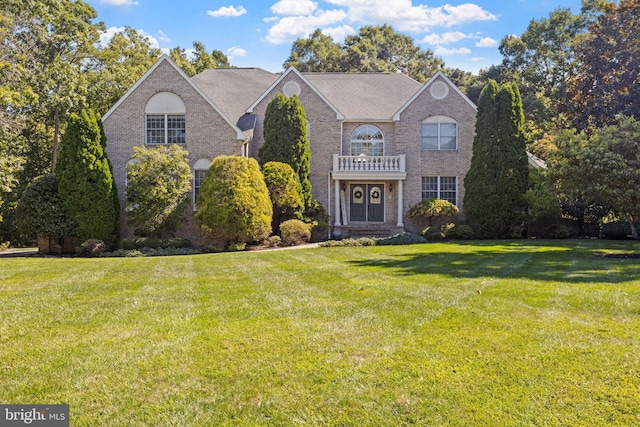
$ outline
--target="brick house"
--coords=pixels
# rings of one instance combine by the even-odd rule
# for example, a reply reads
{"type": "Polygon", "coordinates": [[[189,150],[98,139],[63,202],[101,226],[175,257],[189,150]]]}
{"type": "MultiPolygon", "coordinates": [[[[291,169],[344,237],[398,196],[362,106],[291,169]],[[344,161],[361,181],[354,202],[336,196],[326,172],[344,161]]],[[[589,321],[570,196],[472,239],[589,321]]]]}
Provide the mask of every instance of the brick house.
{"type": "MultiPolygon", "coordinates": [[[[280,75],[254,68],[210,69],[191,78],[185,75],[167,55],[163,55],[103,117],[109,156],[123,207],[127,166],[136,145],[179,144],[187,149],[193,174],[193,200],[212,160],[219,155],[239,155],[256,157],[263,142],[262,123],[266,107],[276,93],[300,97],[306,113],[311,152],[311,180],[314,197],[328,210],[333,235],[385,234],[414,229],[418,226],[405,218],[407,208],[425,198],[448,199],[462,209],[464,177],[470,166],[477,108],[443,73],[439,72],[423,85],[400,73],[302,73],[291,67],[280,75]]],[[[176,233],[197,243],[200,239],[191,214],[187,216],[187,223],[176,233]]],[[[122,237],[131,235],[132,231],[126,225],[126,212],[122,209],[122,237]]],[[[192,202],[189,211],[196,209],[192,202]]]]}

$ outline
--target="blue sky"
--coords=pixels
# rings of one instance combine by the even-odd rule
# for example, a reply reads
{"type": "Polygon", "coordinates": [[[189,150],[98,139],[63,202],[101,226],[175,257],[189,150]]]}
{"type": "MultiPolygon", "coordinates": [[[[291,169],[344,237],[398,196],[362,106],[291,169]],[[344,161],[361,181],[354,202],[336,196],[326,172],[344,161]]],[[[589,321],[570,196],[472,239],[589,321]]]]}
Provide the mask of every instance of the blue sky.
{"type": "Polygon", "coordinates": [[[355,34],[361,26],[389,24],[397,31],[412,37],[417,45],[424,49],[430,49],[443,58],[447,66],[474,72],[502,61],[497,47],[504,36],[510,34],[522,34],[531,20],[546,17],[558,7],[568,7],[575,13],[579,13],[581,0],[475,0],[461,1],[421,0],[181,0],[86,0],[98,13],[98,21],[103,21],[107,29],[104,39],[128,25],[149,37],[152,43],[166,52],[177,45],[190,50],[195,40],[201,41],[209,51],[216,49],[225,53],[233,66],[243,67],[258,67],[274,72],[282,71],[282,65],[289,56],[293,40],[306,37],[317,28],[341,43],[348,34],[355,34]]]}

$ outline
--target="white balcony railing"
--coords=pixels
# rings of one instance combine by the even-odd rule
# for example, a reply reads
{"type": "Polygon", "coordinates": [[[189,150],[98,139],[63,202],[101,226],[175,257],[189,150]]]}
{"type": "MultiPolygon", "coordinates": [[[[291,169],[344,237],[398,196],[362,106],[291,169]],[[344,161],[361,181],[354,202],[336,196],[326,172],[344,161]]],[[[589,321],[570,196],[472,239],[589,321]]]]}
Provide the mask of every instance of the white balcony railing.
{"type": "Polygon", "coordinates": [[[406,164],[405,155],[391,156],[367,156],[363,155],[355,156],[341,156],[335,153],[333,156],[333,172],[406,172],[406,164]]]}

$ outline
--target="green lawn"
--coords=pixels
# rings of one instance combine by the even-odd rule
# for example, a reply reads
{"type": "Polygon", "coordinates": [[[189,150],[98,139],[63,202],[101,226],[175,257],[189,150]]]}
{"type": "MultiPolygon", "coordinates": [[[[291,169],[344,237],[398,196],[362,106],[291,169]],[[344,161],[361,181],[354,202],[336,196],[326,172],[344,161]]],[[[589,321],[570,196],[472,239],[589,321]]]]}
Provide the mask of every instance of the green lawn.
{"type": "Polygon", "coordinates": [[[336,425],[519,426],[640,426],[640,260],[603,258],[605,252],[640,251],[638,243],[593,241],[519,241],[505,242],[431,244],[389,247],[327,248],[171,257],[113,259],[0,258],[0,403],[69,403],[72,426],[336,425]]]}

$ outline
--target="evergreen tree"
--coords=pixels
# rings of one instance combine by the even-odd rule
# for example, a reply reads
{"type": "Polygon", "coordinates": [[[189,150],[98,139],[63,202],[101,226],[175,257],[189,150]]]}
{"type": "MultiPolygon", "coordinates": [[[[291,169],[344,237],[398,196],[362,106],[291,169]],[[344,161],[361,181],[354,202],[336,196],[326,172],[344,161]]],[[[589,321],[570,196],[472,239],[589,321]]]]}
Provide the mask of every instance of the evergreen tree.
{"type": "Polygon", "coordinates": [[[485,87],[480,95],[471,166],[464,180],[465,194],[463,203],[465,218],[481,238],[508,238],[521,236],[524,205],[524,195],[528,186],[528,163],[524,130],[524,116],[522,108],[522,102],[518,88],[515,84],[507,84],[500,86],[493,79],[485,87]]]}
{"type": "Polygon", "coordinates": [[[279,92],[274,99],[270,102],[265,113],[264,124],[264,145],[259,149],[259,156],[261,165],[274,161],[289,164],[298,175],[302,189],[301,194],[306,207],[310,204],[312,199],[312,187],[309,179],[311,154],[309,141],[307,135],[306,115],[302,103],[296,95],[288,98],[279,92]]]}
{"type": "Polygon", "coordinates": [[[206,233],[216,238],[223,240],[225,244],[237,245],[264,239],[269,236],[271,230],[272,208],[268,190],[258,164],[255,159],[237,156],[218,156],[212,163],[201,187],[197,202],[198,210],[195,215],[196,219],[206,233]]]}
{"type": "Polygon", "coordinates": [[[304,207],[300,194],[301,188],[298,177],[294,170],[287,164],[280,162],[268,162],[262,168],[264,179],[268,189],[273,208],[272,230],[274,234],[277,234],[281,223],[291,219],[302,219],[302,215],[304,207]]]}
{"type": "Polygon", "coordinates": [[[82,241],[91,238],[99,239],[112,246],[117,243],[118,217],[118,208],[115,202],[115,187],[109,162],[104,151],[104,137],[95,114],[90,110],[83,110],[80,115],[72,114],[65,132],[61,140],[61,147],[56,176],[59,192],[65,213],[77,224],[76,234],[82,241]]]}

